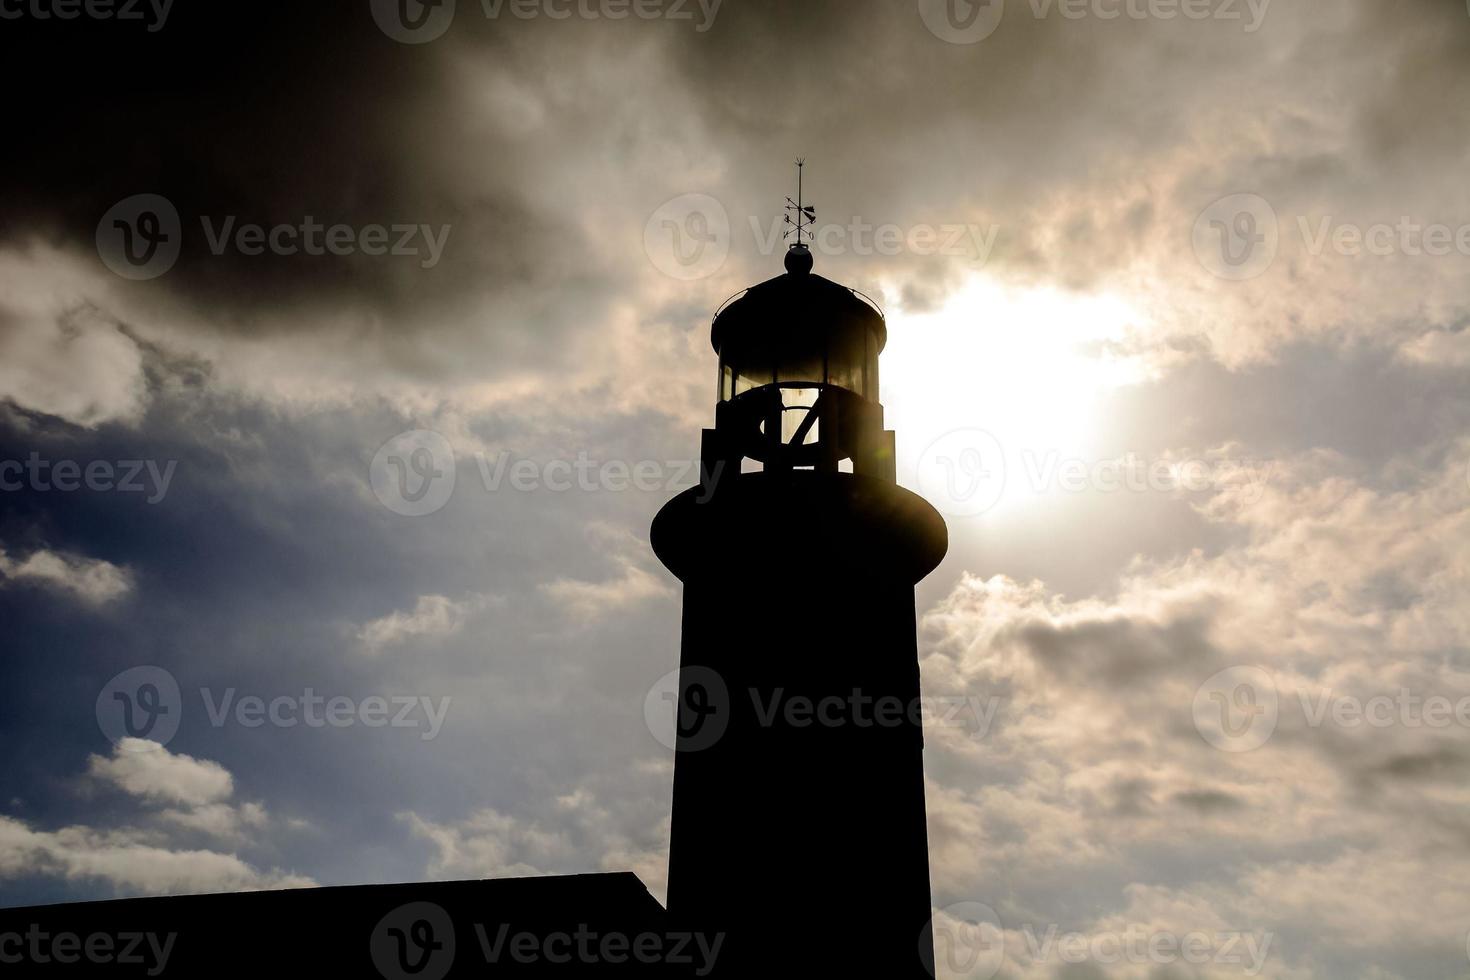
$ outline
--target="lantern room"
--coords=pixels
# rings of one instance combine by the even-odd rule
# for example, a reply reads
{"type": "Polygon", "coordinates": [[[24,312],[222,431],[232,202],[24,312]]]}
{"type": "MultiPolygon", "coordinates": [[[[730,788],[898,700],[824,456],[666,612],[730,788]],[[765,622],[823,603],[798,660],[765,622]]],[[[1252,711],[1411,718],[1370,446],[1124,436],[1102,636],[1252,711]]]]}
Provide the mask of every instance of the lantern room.
{"type": "Polygon", "coordinates": [[[751,287],[725,303],[715,315],[710,340],[720,359],[716,427],[708,433],[705,456],[707,476],[713,459],[734,465],[737,473],[753,464],[761,470],[847,472],[893,480],[892,434],[884,432],[879,392],[879,356],[887,337],[884,317],[877,305],[856,291],[812,273],[813,257],[805,243],[797,243],[785,255],[786,274],[751,287]]]}

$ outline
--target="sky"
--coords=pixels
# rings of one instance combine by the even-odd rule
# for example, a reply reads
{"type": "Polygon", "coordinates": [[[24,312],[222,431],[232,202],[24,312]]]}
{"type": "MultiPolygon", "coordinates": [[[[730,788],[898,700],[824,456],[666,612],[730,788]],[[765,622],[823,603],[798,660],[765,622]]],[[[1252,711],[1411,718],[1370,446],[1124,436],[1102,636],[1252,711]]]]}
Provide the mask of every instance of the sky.
{"type": "Polygon", "coordinates": [[[433,7],[388,2],[68,4],[7,0],[0,5],[8,130],[0,202],[0,711],[0,903],[595,870],[632,870],[663,897],[672,760],[644,703],[678,661],[680,585],[651,555],[647,527],[660,506],[687,486],[716,395],[709,317],[729,295],[781,272],[780,214],[802,155],[818,273],[861,290],[887,310],[882,399],[898,441],[898,478],[946,515],[949,556],[916,590],[923,690],[938,706],[925,754],[935,924],[952,942],[950,977],[1402,979],[1470,976],[1470,293],[1470,9],[1460,0],[781,0],[451,0],[433,7]]]}

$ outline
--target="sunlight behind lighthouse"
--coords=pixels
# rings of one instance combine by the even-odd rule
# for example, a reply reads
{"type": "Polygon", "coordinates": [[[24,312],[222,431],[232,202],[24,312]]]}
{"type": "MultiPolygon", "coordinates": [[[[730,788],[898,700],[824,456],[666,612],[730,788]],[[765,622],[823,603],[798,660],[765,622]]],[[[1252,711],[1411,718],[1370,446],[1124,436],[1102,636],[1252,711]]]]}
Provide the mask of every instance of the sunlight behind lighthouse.
{"type": "Polygon", "coordinates": [[[1037,498],[1043,491],[1027,473],[1045,458],[1087,458],[1109,423],[1099,408],[1109,389],[1141,380],[1144,373],[1138,363],[1116,353],[1139,322],[1139,314],[1119,297],[1106,294],[1076,294],[1048,287],[1011,287],[977,275],[933,312],[913,313],[899,307],[889,310],[890,338],[884,357],[883,395],[890,425],[902,435],[898,449],[898,473],[950,516],[989,515],[1037,498]]]}

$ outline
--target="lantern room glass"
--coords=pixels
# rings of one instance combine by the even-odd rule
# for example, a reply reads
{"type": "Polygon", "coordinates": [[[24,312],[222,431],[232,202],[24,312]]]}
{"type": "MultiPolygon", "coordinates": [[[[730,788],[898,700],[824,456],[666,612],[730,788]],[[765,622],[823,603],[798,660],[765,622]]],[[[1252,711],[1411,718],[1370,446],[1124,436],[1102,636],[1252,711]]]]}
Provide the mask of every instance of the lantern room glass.
{"type": "Polygon", "coordinates": [[[878,342],[872,331],[864,328],[829,337],[826,349],[783,352],[776,357],[758,347],[722,352],[719,370],[719,400],[726,401],[752,389],[776,383],[828,384],[844,388],[866,398],[876,399],[878,395],[878,342]]]}

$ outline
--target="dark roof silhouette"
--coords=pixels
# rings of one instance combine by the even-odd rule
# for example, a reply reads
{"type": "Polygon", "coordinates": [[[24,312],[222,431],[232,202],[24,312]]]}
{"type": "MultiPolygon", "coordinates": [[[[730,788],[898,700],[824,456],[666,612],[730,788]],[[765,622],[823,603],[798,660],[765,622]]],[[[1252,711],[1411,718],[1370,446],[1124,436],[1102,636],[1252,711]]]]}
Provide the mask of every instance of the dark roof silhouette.
{"type": "Polygon", "coordinates": [[[438,979],[448,977],[695,976],[702,952],[692,935],[674,955],[681,934],[671,929],[665,911],[631,872],[564,876],[314,888],[263,892],[131,899],[0,910],[0,961],[27,949],[24,967],[0,966],[0,971],[22,969],[24,977],[75,976],[214,978],[224,976],[438,979]]]}

